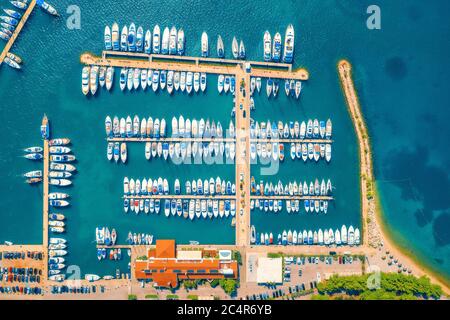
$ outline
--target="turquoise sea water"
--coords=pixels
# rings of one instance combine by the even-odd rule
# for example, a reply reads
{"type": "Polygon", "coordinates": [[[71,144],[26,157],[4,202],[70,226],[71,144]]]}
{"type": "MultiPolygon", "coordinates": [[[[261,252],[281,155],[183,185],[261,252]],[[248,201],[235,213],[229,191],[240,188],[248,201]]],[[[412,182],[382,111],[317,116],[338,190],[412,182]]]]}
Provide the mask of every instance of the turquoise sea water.
{"type": "Polygon", "coordinates": [[[105,156],[104,119],[107,114],[120,116],[133,115],[171,118],[182,114],[186,117],[207,117],[228,125],[233,98],[217,95],[215,76],[208,77],[208,94],[189,98],[181,94],[121,93],[117,83],[112,93],[101,92],[94,98],[85,98],[80,91],[80,53],[88,51],[100,54],[103,47],[103,27],[116,21],[121,25],[132,22],[150,29],[155,25],[184,27],[188,55],[199,55],[201,31],[207,31],[213,48],[217,34],[221,34],[228,51],[233,35],[244,39],[249,59],[262,60],[262,37],[265,30],[284,33],[287,24],[293,23],[296,31],[295,65],[307,67],[311,75],[299,102],[286,99],[281,89],[279,99],[269,101],[262,95],[255,98],[257,111],[251,115],[256,120],[303,120],[307,118],[333,119],[334,138],[332,163],[307,164],[286,160],[275,177],[259,177],[259,165],[251,167],[255,177],[271,181],[308,180],[315,178],[330,178],[336,187],[335,198],[327,216],[252,213],[252,221],[258,229],[277,232],[289,228],[336,227],[344,223],[359,225],[359,195],[356,139],[339,86],[335,63],[344,56],[354,64],[356,84],[367,120],[375,153],[375,172],[388,226],[395,231],[395,238],[445,276],[450,277],[449,188],[449,154],[446,141],[450,131],[445,124],[450,97],[446,85],[449,81],[449,27],[444,14],[450,6],[446,1],[377,1],[382,13],[382,30],[369,31],[366,27],[366,8],[372,1],[329,0],[323,1],[231,1],[226,4],[216,1],[77,1],[81,11],[81,30],[69,30],[66,26],[66,8],[73,2],[62,0],[55,4],[62,17],[55,19],[36,9],[12,50],[25,60],[24,71],[18,72],[4,66],[0,68],[0,120],[7,135],[0,156],[0,187],[2,191],[0,241],[9,240],[18,243],[38,243],[42,241],[42,186],[26,186],[19,174],[40,167],[20,157],[22,148],[40,143],[38,132],[42,114],[46,112],[52,123],[52,135],[71,137],[78,168],[73,187],[67,189],[72,197],[71,208],[63,210],[68,218],[69,264],[79,265],[82,273],[112,274],[117,266],[126,270],[126,263],[97,262],[93,241],[95,225],[115,226],[119,232],[119,241],[123,242],[128,231],[153,233],[157,238],[174,237],[181,243],[194,239],[204,243],[234,243],[234,229],[230,227],[230,220],[191,222],[181,218],[123,214],[121,197],[123,177],[166,177],[172,182],[177,176],[182,180],[215,176],[233,179],[234,166],[177,166],[164,164],[161,160],[145,162],[143,144],[129,144],[129,162],[125,166],[108,163],[105,156]]]}

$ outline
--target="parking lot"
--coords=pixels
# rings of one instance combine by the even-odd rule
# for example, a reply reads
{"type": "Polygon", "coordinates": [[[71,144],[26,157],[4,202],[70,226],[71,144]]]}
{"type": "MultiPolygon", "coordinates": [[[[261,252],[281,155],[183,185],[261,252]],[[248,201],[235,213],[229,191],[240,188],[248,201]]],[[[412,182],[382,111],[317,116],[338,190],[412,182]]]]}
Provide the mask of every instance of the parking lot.
{"type": "Polygon", "coordinates": [[[293,257],[288,256],[283,258],[283,284],[256,284],[257,277],[258,257],[265,257],[265,255],[255,253],[247,255],[246,282],[242,282],[239,291],[239,297],[252,300],[279,299],[300,298],[305,294],[310,294],[310,290],[315,289],[318,283],[325,280],[334,274],[345,275],[362,274],[362,262],[357,258],[349,256],[337,257],[325,256],[293,257]]]}

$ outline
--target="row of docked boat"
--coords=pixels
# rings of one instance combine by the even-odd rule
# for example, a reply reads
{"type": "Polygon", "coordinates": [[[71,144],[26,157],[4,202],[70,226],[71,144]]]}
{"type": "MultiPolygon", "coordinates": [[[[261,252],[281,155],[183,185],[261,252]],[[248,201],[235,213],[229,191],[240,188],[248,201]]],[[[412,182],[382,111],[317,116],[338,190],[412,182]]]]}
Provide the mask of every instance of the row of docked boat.
{"type": "MultiPolygon", "coordinates": [[[[304,162],[314,160],[317,162],[321,159],[325,159],[327,162],[331,162],[331,144],[320,143],[296,143],[292,142],[290,146],[290,155],[292,160],[299,159],[303,159],[304,162]]],[[[259,142],[250,144],[250,155],[251,163],[253,164],[257,163],[257,159],[265,162],[270,161],[284,161],[285,156],[284,151],[284,144],[276,142],[259,142]]]]}
{"type": "MultiPolygon", "coordinates": [[[[71,179],[76,169],[75,166],[69,163],[75,161],[76,159],[75,155],[70,154],[71,150],[67,145],[70,143],[70,139],[66,138],[62,138],[60,139],[54,139],[49,141],[49,151],[50,155],[49,157],[50,163],[49,180],[49,184],[55,186],[59,186],[63,187],[71,185],[72,183],[71,179]]],[[[54,199],[51,204],[53,206],[65,206],[69,204],[64,200],[54,199]]]]}
{"type": "MultiPolygon", "coordinates": [[[[24,149],[25,155],[23,156],[27,159],[34,160],[39,160],[43,158],[42,152],[43,148],[39,146],[32,146],[34,147],[29,147],[24,149]]],[[[24,173],[24,178],[26,178],[25,182],[29,184],[33,184],[38,183],[42,181],[42,170],[35,170],[24,173]]]]}
{"type": "Polygon", "coordinates": [[[162,158],[167,161],[168,157],[176,163],[182,163],[190,164],[192,159],[199,165],[203,159],[207,163],[223,163],[225,156],[225,161],[229,163],[234,161],[236,153],[236,147],[234,142],[216,142],[218,141],[206,142],[197,141],[191,142],[147,142],[145,146],[145,156],[147,160],[154,158],[162,158]]]}
{"type": "MultiPolygon", "coordinates": [[[[164,200],[163,209],[166,217],[174,216],[183,217],[191,220],[203,218],[226,218],[230,216],[235,216],[236,210],[236,205],[235,200],[199,199],[179,199],[173,198],[164,200]]],[[[158,214],[162,208],[160,208],[161,204],[161,199],[142,199],[124,198],[124,211],[126,212],[130,211],[138,214],[139,212],[152,213],[158,214]]]]}
{"type": "MultiPolygon", "coordinates": [[[[148,88],[152,88],[153,91],[164,90],[171,94],[175,91],[187,92],[189,95],[192,91],[197,92],[205,92],[207,85],[207,73],[166,70],[158,70],[134,68],[122,68],[120,74],[120,87],[122,91],[126,90],[131,91],[141,89],[144,91],[148,88]]],[[[109,91],[112,87],[114,79],[114,67],[84,66],[82,72],[82,92],[86,95],[89,93],[95,95],[99,87],[105,87],[109,91]]],[[[218,92],[227,94],[229,92],[234,95],[236,87],[236,81],[234,76],[226,76],[222,74],[218,76],[218,92]]],[[[287,96],[299,98],[302,90],[302,82],[298,80],[284,80],[284,88],[287,96]]],[[[280,85],[278,80],[269,78],[266,83],[266,92],[268,97],[277,97],[280,85]]],[[[261,78],[252,78],[250,84],[250,94],[253,95],[255,90],[259,93],[261,90],[261,78]]]]}
{"type": "MultiPolygon", "coordinates": [[[[18,11],[11,9],[3,9],[3,11],[6,15],[0,16],[0,39],[7,41],[9,41],[13,34],[22,17],[22,13],[18,11]]],[[[25,10],[28,6],[28,1],[9,1],[13,6],[18,9],[25,10]]],[[[10,65],[11,59],[9,56],[7,61],[5,57],[5,63],[6,63],[16,69],[16,64],[10,65]]],[[[19,66],[17,69],[21,68],[19,66]]]]}
{"type": "MultiPolygon", "coordinates": [[[[72,179],[76,170],[75,166],[69,163],[76,160],[75,156],[71,154],[71,148],[67,146],[70,144],[70,139],[66,138],[61,138],[59,139],[54,139],[49,141],[49,158],[50,162],[48,175],[50,185],[64,187],[72,184],[71,178],[72,179]]],[[[60,234],[65,232],[66,230],[65,216],[60,213],[50,212],[48,218],[48,226],[50,232],[60,234]]],[[[70,202],[67,200],[71,197],[68,193],[58,192],[51,192],[48,194],[49,204],[52,209],[59,209],[70,206],[70,202]]],[[[58,243],[59,246],[65,246],[65,243],[58,243]]]]}
{"type": "Polygon", "coordinates": [[[220,95],[223,91],[223,93],[228,94],[229,91],[232,95],[235,95],[236,81],[235,76],[226,76],[222,74],[221,73],[218,77],[218,91],[220,95]]]}
{"type": "Polygon", "coordinates": [[[251,227],[251,243],[261,245],[270,245],[274,244],[283,245],[321,245],[330,246],[337,245],[335,246],[343,245],[356,246],[361,244],[360,233],[359,228],[355,228],[351,226],[348,227],[344,225],[339,229],[332,230],[332,228],[326,229],[296,231],[288,230],[289,231],[283,230],[283,232],[278,234],[275,239],[272,232],[268,233],[266,232],[257,233],[254,226],[251,227]]]}
{"type": "Polygon", "coordinates": [[[65,281],[65,274],[62,270],[66,268],[65,261],[64,255],[65,257],[67,253],[67,243],[66,239],[59,237],[50,237],[48,247],[48,257],[49,255],[48,262],[48,279],[52,281],[65,281]]]}
{"type": "Polygon", "coordinates": [[[274,35],[273,40],[269,31],[265,31],[263,41],[263,57],[265,61],[271,61],[278,62],[283,61],[287,63],[292,63],[293,61],[295,40],[295,34],[293,25],[289,24],[286,30],[285,36],[284,49],[283,47],[281,34],[278,32],[274,35]]]}
{"type": "MultiPolygon", "coordinates": [[[[302,83],[300,80],[286,79],[284,81],[284,90],[287,97],[294,97],[297,99],[299,99],[302,89],[302,83]]],[[[281,80],[276,79],[268,78],[266,82],[266,94],[268,98],[272,97],[276,98],[278,95],[281,80]]],[[[252,95],[255,91],[255,87],[259,94],[258,86],[255,79],[255,84],[252,84],[252,79],[250,85],[250,91],[252,95]]]]}
{"type": "Polygon", "coordinates": [[[67,253],[67,243],[66,239],[62,238],[50,237],[48,247],[49,250],[48,269],[49,280],[56,280],[66,267],[65,263],[65,259],[64,257],[67,253]]]}
{"type": "Polygon", "coordinates": [[[126,240],[127,243],[131,245],[152,245],[154,237],[152,234],[138,233],[133,233],[130,231],[126,240]]]}
{"type": "Polygon", "coordinates": [[[323,178],[320,183],[318,178],[313,181],[312,180],[309,184],[305,181],[297,183],[296,181],[283,184],[280,180],[276,185],[271,182],[265,182],[262,180],[257,184],[254,177],[252,175],[251,180],[251,195],[262,196],[327,196],[331,195],[332,191],[332,184],[329,178],[326,182],[323,178]]]}
{"type": "Polygon", "coordinates": [[[113,160],[117,163],[120,161],[125,164],[127,160],[127,144],[124,142],[120,143],[118,142],[112,143],[114,142],[108,142],[107,147],[107,158],[109,161],[113,160]]]}
{"type": "MultiPolygon", "coordinates": [[[[153,120],[153,117],[139,119],[139,116],[135,115],[132,121],[130,115],[123,119],[116,116],[112,121],[110,116],[105,117],[105,129],[107,137],[128,137],[153,138],[157,139],[167,137],[166,122],[165,118],[153,120]]],[[[224,134],[221,123],[206,119],[206,122],[202,117],[200,120],[194,119],[185,119],[181,114],[177,120],[176,116],[172,118],[171,138],[186,138],[207,139],[222,138],[224,134]]],[[[234,122],[230,121],[227,134],[232,138],[235,136],[234,122]]]]}
{"type": "MultiPolygon", "coordinates": [[[[160,119],[156,118],[155,120],[151,117],[141,119],[136,114],[133,119],[129,116],[120,118],[115,115],[112,121],[110,116],[105,117],[105,129],[107,137],[116,137],[129,138],[133,137],[158,139],[168,137],[166,122],[165,118],[160,119]]],[[[186,119],[181,115],[177,118],[173,116],[171,123],[171,138],[183,138],[208,139],[221,138],[225,136],[232,138],[235,136],[235,130],[233,122],[231,120],[228,127],[228,132],[224,132],[220,121],[216,122],[208,119],[186,119]]]]}
{"type": "Polygon", "coordinates": [[[169,27],[165,27],[162,34],[159,25],[154,25],[153,32],[149,29],[144,32],[144,28],[140,26],[136,28],[136,24],[132,23],[128,26],[127,25],[123,26],[119,34],[119,26],[117,23],[113,23],[112,27],[106,26],[104,30],[104,42],[106,50],[122,51],[151,53],[158,54],[183,55],[185,51],[185,36],[182,28],[178,29],[173,25],[169,30],[169,27]]]}
{"type": "Polygon", "coordinates": [[[91,95],[95,95],[98,89],[105,87],[109,92],[113,86],[114,78],[114,71],[115,71],[114,67],[92,66],[84,66],[82,70],[82,91],[84,95],[91,93],[91,95]]]}
{"type": "Polygon", "coordinates": [[[116,229],[112,228],[111,232],[108,227],[98,227],[97,226],[95,236],[96,234],[96,242],[98,245],[102,245],[111,246],[115,245],[117,240],[117,234],[116,229]]]}
{"type": "MultiPolygon", "coordinates": [[[[314,159],[317,163],[320,159],[324,159],[328,162],[331,162],[331,144],[320,143],[293,143],[292,141],[290,151],[291,159],[293,160],[302,158],[304,162],[314,159]]],[[[250,143],[250,159],[252,164],[257,163],[257,158],[263,162],[274,161],[284,161],[284,144],[276,142],[260,142],[256,143],[250,143]]]]}
{"type": "Polygon", "coordinates": [[[121,260],[122,258],[122,252],[120,248],[116,249],[111,249],[109,250],[109,254],[107,254],[107,249],[105,248],[98,248],[97,251],[97,257],[99,261],[102,260],[107,259],[109,256],[109,260],[121,260]]]}
{"type": "Polygon", "coordinates": [[[321,159],[325,159],[329,163],[331,160],[332,148],[331,144],[317,143],[291,143],[290,148],[290,155],[292,160],[301,159],[305,162],[309,160],[313,160],[317,162],[321,159]]]}
{"type": "MultiPolygon", "coordinates": [[[[56,234],[60,234],[65,232],[65,229],[66,225],[64,219],[65,221],[65,217],[63,214],[57,213],[50,213],[48,217],[48,225],[49,231],[56,234]]],[[[69,205],[68,201],[66,200],[49,200],[50,204],[54,207],[61,207],[69,205]]]]}
{"type": "MultiPolygon", "coordinates": [[[[232,54],[234,59],[245,59],[246,55],[245,46],[243,40],[238,41],[234,36],[232,42],[232,54]]],[[[205,58],[210,55],[208,34],[204,31],[201,36],[201,56],[205,58]]],[[[217,39],[216,49],[218,58],[225,59],[225,49],[223,40],[220,34],[217,39]]]]}
{"type": "Polygon", "coordinates": [[[205,92],[207,85],[207,77],[206,73],[165,70],[142,69],[138,68],[122,68],[120,74],[120,88],[123,92],[126,88],[129,91],[141,89],[144,91],[148,88],[153,90],[154,92],[166,90],[170,94],[177,91],[191,93],[192,91],[197,92],[205,92]]]}
{"type": "MultiPolygon", "coordinates": [[[[185,182],[185,189],[182,193],[180,181],[177,177],[174,182],[174,194],[177,195],[183,194],[188,195],[212,195],[210,196],[219,195],[234,195],[236,191],[235,184],[219,177],[215,179],[211,177],[210,179],[205,179],[203,182],[202,179],[194,180],[185,182]]],[[[123,189],[124,195],[135,195],[139,196],[156,195],[170,195],[170,190],[168,180],[164,178],[151,179],[143,178],[142,180],[125,177],[123,183],[123,189]]]]}
{"type": "Polygon", "coordinates": [[[297,121],[291,121],[284,123],[281,121],[276,122],[268,120],[265,122],[251,121],[250,128],[250,139],[278,139],[276,138],[284,139],[331,139],[332,135],[332,121],[329,119],[326,121],[315,119],[309,119],[307,122],[303,121],[300,123],[297,121]]]}
{"type": "MultiPolygon", "coordinates": [[[[305,213],[322,213],[326,214],[328,210],[328,200],[316,199],[306,199],[302,200],[298,199],[285,199],[286,205],[286,209],[287,213],[299,213],[301,209],[301,201],[305,201],[304,202],[305,213]]],[[[252,199],[250,205],[250,210],[258,210],[266,212],[273,212],[275,213],[283,211],[283,200],[274,198],[268,198],[266,199],[252,199]]]]}
{"type": "MultiPolygon", "coordinates": [[[[22,59],[17,55],[10,52],[9,51],[6,55],[5,59],[4,57],[4,62],[11,67],[15,69],[21,69],[22,59]]],[[[0,30],[0,37],[2,37],[1,33],[3,33],[0,30]]]]}

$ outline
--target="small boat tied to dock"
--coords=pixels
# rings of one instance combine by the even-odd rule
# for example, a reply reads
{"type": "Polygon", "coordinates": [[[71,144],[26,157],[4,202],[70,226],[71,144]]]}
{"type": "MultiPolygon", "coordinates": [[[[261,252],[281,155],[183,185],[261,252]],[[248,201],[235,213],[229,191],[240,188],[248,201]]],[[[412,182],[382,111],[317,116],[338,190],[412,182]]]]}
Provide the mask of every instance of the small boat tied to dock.
{"type": "Polygon", "coordinates": [[[41,7],[45,11],[54,16],[58,16],[58,13],[54,7],[42,0],[23,0],[21,1],[10,1],[16,10],[8,9],[3,10],[7,16],[0,16],[0,39],[1,39],[7,42],[0,55],[0,65],[4,63],[9,66],[17,70],[21,69],[22,59],[16,54],[9,52],[17,39],[21,31],[35,7],[37,5],[41,7]],[[19,10],[26,10],[23,12],[18,12],[19,10]]]}

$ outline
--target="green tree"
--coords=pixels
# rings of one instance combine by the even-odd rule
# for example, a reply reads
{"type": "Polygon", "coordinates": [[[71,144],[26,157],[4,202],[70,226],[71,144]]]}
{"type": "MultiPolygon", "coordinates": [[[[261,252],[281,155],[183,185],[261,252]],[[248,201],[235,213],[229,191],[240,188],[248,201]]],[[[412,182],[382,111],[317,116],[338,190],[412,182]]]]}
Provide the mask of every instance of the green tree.
{"type": "Polygon", "coordinates": [[[231,296],[235,294],[236,293],[237,285],[237,281],[233,279],[223,279],[219,280],[219,282],[220,285],[225,292],[226,293],[231,296]]]}

